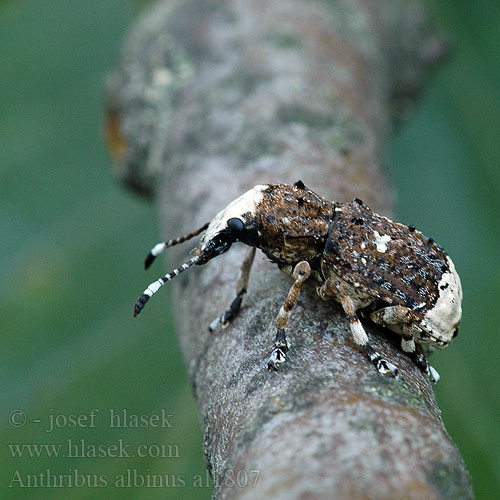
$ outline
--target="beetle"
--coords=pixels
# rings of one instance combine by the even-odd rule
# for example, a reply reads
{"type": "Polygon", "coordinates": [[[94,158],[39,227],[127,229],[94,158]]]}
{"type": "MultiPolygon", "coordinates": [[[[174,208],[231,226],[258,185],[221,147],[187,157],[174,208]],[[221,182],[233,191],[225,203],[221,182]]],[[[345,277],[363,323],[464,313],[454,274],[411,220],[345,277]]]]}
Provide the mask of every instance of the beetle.
{"type": "Polygon", "coordinates": [[[273,350],[268,361],[268,368],[275,371],[284,360],[290,347],[285,329],[304,282],[310,277],[315,278],[317,294],[324,300],[335,300],[340,303],[347,317],[354,342],[362,347],[377,371],[398,377],[398,368],[373,348],[358,315],[358,311],[373,321],[401,335],[401,347],[435,384],[439,379],[438,372],[428,364],[424,354],[429,346],[444,349],[458,333],[461,316],[462,287],[452,260],[432,239],[425,236],[411,225],[404,225],[377,214],[357,198],[349,202],[328,201],[307,188],[301,180],[292,185],[282,184],[257,185],[236,199],[216,215],[212,221],[185,236],[158,244],[150,251],[145,261],[146,269],[164,249],[191,239],[205,231],[190,260],[149,285],[134,305],[134,317],[139,314],[148,300],[166,282],[193,265],[202,265],[227,251],[235,241],[248,246],[236,284],[236,296],[226,311],[209,325],[209,329],[214,330],[220,324],[227,326],[240,309],[242,298],[246,291],[256,248],[260,250],[284,272],[292,275],[294,281],[276,319],[276,336],[273,350]]]}

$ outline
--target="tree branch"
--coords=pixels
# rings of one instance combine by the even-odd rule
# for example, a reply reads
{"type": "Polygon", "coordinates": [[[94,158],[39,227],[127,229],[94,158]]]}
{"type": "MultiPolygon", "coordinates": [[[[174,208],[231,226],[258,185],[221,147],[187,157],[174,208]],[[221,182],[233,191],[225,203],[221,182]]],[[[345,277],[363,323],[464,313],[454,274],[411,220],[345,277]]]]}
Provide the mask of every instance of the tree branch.
{"type": "MultiPolygon", "coordinates": [[[[420,3],[397,0],[318,1],[241,0],[203,1],[162,2],[145,14],[128,39],[121,62],[109,79],[108,133],[121,177],[136,190],[157,196],[167,238],[179,236],[201,226],[237,196],[257,183],[302,181],[325,198],[345,201],[358,196],[377,212],[390,213],[390,193],[380,169],[380,150],[402,101],[419,89],[426,73],[443,55],[443,43],[431,32],[420,3]]],[[[265,362],[273,347],[275,317],[286,296],[291,282],[267,261],[257,256],[241,311],[228,329],[210,335],[206,326],[227,307],[234,295],[234,286],[244,248],[235,248],[201,268],[193,268],[172,283],[178,333],[202,421],[206,461],[215,482],[214,498],[464,499],[473,497],[469,476],[460,454],[446,432],[429,382],[398,346],[398,339],[366,321],[364,325],[382,352],[401,370],[398,381],[378,374],[350,337],[349,326],[338,304],[319,300],[311,284],[305,286],[288,325],[293,349],[278,373],[267,372],[265,362]],[[260,470],[256,486],[251,480],[245,488],[230,487],[229,475],[260,470]]],[[[171,249],[169,262],[182,263],[187,249],[171,249]]]]}

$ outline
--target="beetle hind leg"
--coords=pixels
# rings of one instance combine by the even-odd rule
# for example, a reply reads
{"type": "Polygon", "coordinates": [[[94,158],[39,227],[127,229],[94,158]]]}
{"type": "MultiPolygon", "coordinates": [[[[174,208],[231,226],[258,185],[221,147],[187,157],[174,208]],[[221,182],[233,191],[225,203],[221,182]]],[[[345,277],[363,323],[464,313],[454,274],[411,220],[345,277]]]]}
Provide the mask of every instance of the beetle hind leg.
{"type": "Polygon", "coordinates": [[[409,353],[411,358],[413,359],[415,363],[427,376],[434,385],[437,384],[440,379],[440,376],[436,369],[431,366],[428,362],[424,354],[418,350],[416,350],[410,353],[409,353]]]}
{"type": "Polygon", "coordinates": [[[412,358],[415,363],[427,376],[433,384],[437,384],[440,378],[439,373],[428,363],[424,353],[417,349],[414,338],[410,335],[411,336],[403,336],[401,340],[401,347],[403,351],[407,353],[412,358]]]}
{"type": "Polygon", "coordinates": [[[236,283],[236,295],[229,307],[226,311],[212,321],[209,326],[209,331],[212,332],[221,324],[223,328],[226,328],[238,312],[241,306],[243,296],[247,291],[248,284],[251,267],[253,262],[256,250],[254,247],[249,247],[246,252],[242,263],[236,283]]]}
{"type": "Polygon", "coordinates": [[[353,338],[356,344],[364,348],[366,354],[379,373],[388,374],[393,377],[397,378],[399,373],[397,367],[384,358],[370,343],[367,335],[358,317],[353,300],[346,294],[341,283],[333,278],[329,278],[323,284],[318,291],[319,296],[326,300],[331,297],[338,298],[348,319],[353,338]]]}
{"type": "Polygon", "coordinates": [[[427,376],[434,385],[440,380],[439,374],[427,361],[423,352],[423,348],[420,344],[416,344],[412,333],[413,323],[416,319],[413,313],[412,309],[402,306],[389,306],[373,312],[369,317],[376,323],[389,328],[392,326],[400,325],[396,330],[402,335],[401,344],[401,349],[409,355],[415,363],[427,376]]]}
{"type": "Polygon", "coordinates": [[[304,281],[309,277],[311,269],[308,261],[300,261],[295,267],[293,271],[293,277],[296,279],[291,287],[283,305],[280,310],[276,319],[276,324],[277,330],[275,342],[275,348],[272,352],[268,360],[268,369],[276,371],[279,364],[283,363],[286,358],[286,354],[291,346],[286,337],[285,328],[287,324],[290,313],[294,307],[300,292],[301,287],[304,281]]]}

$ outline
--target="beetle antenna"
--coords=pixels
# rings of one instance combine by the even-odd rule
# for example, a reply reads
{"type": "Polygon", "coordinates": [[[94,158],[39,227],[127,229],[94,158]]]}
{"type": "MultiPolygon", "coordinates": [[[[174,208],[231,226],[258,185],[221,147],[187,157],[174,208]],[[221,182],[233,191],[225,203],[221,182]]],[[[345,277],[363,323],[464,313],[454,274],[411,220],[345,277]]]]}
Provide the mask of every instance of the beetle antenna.
{"type": "Polygon", "coordinates": [[[144,307],[146,303],[152,295],[156,293],[165,283],[198,262],[200,258],[200,255],[196,255],[188,261],[172,271],[150,284],[136,302],[134,308],[134,317],[138,315],[144,307]]]}
{"type": "Polygon", "coordinates": [[[157,256],[163,252],[167,248],[184,242],[198,235],[202,232],[207,229],[209,223],[206,223],[201,227],[192,232],[178,238],[159,243],[154,246],[148,254],[145,259],[144,265],[146,270],[148,269],[157,256]]]}

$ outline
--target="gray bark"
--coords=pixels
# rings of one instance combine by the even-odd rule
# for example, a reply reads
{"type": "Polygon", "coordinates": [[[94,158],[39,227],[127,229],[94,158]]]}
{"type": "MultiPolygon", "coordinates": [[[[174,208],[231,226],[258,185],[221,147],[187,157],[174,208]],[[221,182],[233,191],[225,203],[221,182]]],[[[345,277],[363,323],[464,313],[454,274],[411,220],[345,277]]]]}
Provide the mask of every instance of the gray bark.
{"type": "MultiPolygon", "coordinates": [[[[325,198],[344,201],[358,197],[377,212],[390,214],[391,194],[380,168],[382,147],[394,120],[420,86],[427,71],[443,56],[443,44],[430,28],[420,2],[391,0],[300,1],[257,0],[195,1],[160,2],[144,15],[129,37],[120,63],[109,79],[109,124],[119,176],[134,189],[157,197],[166,238],[180,236],[204,224],[238,195],[258,183],[301,181],[325,198]]],[[[366,321],[364,325],[380,351],[399,367],[401,375],[397,380],[378,374],[351,338],[348,325],[338,303],[319,301],[312,283],[305,285],[287,328],[292,345],[286,362],[277,373],[267,372],[265,364],[274,344],[274,320],[292,282],[258,253],[241,311],[229,328],[209,334],[206,326],[227,307],[234,295],[234,285],[244,249],[235,244],[231,251],[204,266],[192,268],[171,283],[179,337],[201,419],[207,465],[215,481],[214,499],[280,498],[397,499],[472,499],[471,481],[462,458],[446,432],[429,382],[399,347],[398,338],[366,321]],[[240,470],[252,478],[243,489],[231,485],[240,470]],[[255,485],[252,470],[260,471],[255,485]]],[[[186,260],[189,247],[169,250],[170,268],[186,260]]],[[[161,292],[151,300],[162,300],[161,292]]]]}

